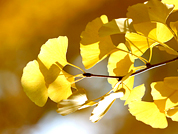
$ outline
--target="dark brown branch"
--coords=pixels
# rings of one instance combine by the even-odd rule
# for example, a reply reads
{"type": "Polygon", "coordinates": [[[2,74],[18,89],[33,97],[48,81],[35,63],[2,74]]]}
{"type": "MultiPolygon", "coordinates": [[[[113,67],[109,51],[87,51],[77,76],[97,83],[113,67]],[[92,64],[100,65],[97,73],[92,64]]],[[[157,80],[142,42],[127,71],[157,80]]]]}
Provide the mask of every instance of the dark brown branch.
{"type": "MultiPolygon", "coordinates": [[[[178,57],[172,59],[171,60],[167,60],[167,61],[152,65],[151,64],[147,65],[148,66],[144,69],[143,69],[131,74],[131,76],[139,75],[140,74],[147,71],[158,67],[163,66],[174,61],[178,60],[178,57]]],[[[118,80],[120,80],[125,76],[114,76],[100,75],[88,73],[84,73],[83,76],[90,77],[97,77],[112,78],[118,78],[118,80]]]]}

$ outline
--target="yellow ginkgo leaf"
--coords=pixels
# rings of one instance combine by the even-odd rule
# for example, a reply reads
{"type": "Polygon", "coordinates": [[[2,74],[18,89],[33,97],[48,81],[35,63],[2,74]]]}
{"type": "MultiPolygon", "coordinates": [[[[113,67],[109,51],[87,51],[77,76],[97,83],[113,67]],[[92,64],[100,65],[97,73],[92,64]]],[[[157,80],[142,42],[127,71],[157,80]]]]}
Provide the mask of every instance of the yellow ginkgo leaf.
{"type": "Polygon", "coordinates": [[[157,40],[160,42],[166,42],[172,39],[173,37],[173,35],[171,31],[168,27],[167,25],[157,22],[156,25],[156,32],[157,40]]]}
{"type": "Polygon", "coordinates": [[[47,88],[45,84],[44,77],[40,71],[38,62],[35,60],[30,62],[26,65],[26,66],[23,71],[23,74],[21,80],[22,86],[24,90],[27,95],[31,100],[32,101],[37,105],[43,107],[46,102],[48,98],[48,92],[47,88]]]}
{"type": "MultiPolygon", "coordinates": [[[[133,65],[134,59],[133,61],[132,55],[131,55],[127,53],[128,50],[125,45],[126,44],[120,43],[117,48],[118,48],[118,51],[116,51],[111,54],[110,54],[108,62],[108,67],[107,65],[108,71],[110,76],[125,76],[130,70],[134,68],[133,65]],[[124,51],[121,51],[121,49],[124,50],[124,51]],[[127,52],[124,52],[125,50],[127,52]]],[[[108,82],[113,86],[119,81],[117,79],[113,79],[112,77],[112,79],[108,78],[108,82]]]]}
{"type": "Polygon", "coordinates": [[[49,69],[52,65],[53,64],[57,63],[56,62],[62,66],[60,67],[63,67],[68,64],[66,57],[67,50],[68,46],[68,40],[66,36],[60,36],[57,38],[49,39],[41,48],[41,50],[38,56],[39,60],[43,63],[46,68],[49,69]]]}
{"type": "Polygon", "coordinates": [[[125,35],[127,42],[126,40],[126,44],[132,53],[138,56],[144,55],[142,54],[145,53],[146,50],[154,43],[155,43],[155,41],[144,36],[134,33],[126,33],[126,35],[125,35]]]}
{"type": "Polygon", "coordinates": [[[129,104],[134,101],[141,101],[141,100],[145,93],[145,89],[146,91],[144,84],[143,84],[141,85],[140,85],[136,87],[133,87],[135,88],[131,90],[130,94],[126,100],[125,105],[129,104]]]}
{"type": "Polygon", "coordinates": [[[48,92],[49,98],[55,102],[57,102],[57,103],[62,100],[65,99],[66,99],[72,94],[71,87],[72,82],[74,82],[74,77],[71,75],[62,70],[58,76],[55,80],[55,81],[50,84],[48,88],[48,92]],[[68,79],[66,78],[70,78],[70,82],[68,79]]]}
{"type": "Polygon", "coordinates": [[[95,105],[96,103],[88,101],[87,96],[86,98],[86,93],[84,89],[80,89],[76,91],[68,98],[63,100],[58,103],[58,107],[57,112],[61,114],[62,115],[67,115],[71,113],[76,111],[77,110],[81,109],[82,107],[84,108],[86,107],[95,105]],[[88,104],[85,103],[87,102],[88,104]]]}
{"type": "Polygon", "coordinates": [[[153,127],[154,128],[166,128],[168,124],[167,121],[165,114],[162,110],[161,112],[160,110],[154,102],[135,101],[129,104],[129,110],[132,115],[136,117],[137,120],[144,122],[144,123],[149,125],[153,127]]]}
{"type": "Polygon", "coordinates": [[[178,90],[176,90],[167,86],[168,85],[163,82],[155,82],[151,84],[152,91],[151,92],[152,95],[154,100],[165,100],[165,108],[166,110],[171,108],[177,105],[178,105],[178,97],[177,99],[178,94],[178,90]]]}
{"type": "Polygon", "coordinates": [[[170,109],[167,111],[167,117],[171,118],[173,121],[178,121],[178,107],[174,107],[170,109]]]}
{"type": "Polygon", "coordinates": [[[112,104],[113,104],[117,97],[118,98],[119,98],[123,96],[124,95],[123,92],[116,92],[112,93],[106,96],[101,100],[100,100],[95,108],[94,108],[90,117],[90,120],[95,123],[96,122],[98,122],[106,113],[110,108],[112,104]]]}
{"type": "Polygon", "coordinates": [[[103,24],[103,25],[99,30],[99,35],[102,36],[106,36],[114,34],[124,33],[129,32],[133,32],[135,31],[132,24],[132,19],[124,18],[118,18],[120,19],[115,19],[105,24],[103,24]]]}
{"type": "Polygon", "coordinates": [[[133,26],[137,33],[142,34],[147,37],[148,37],[148,36],[150,32],[151,31],[156,28],[156,23],[155,23],[148,21],[147,22],[137,23],[133,24],[133,26]]]}
{"type": "Polygon", "coordinates": [[[170,22],[170,26],[171,28],[174,32],[177,37],[178,33],[178,21],[174,22],[170,22]]]}
{"type": "Polygon", "coordinates": [[[173,5],[165,4],[158,0],[149,0],[149,1],[142,4],[142,3],[137,4],[130,7],[128,9],[127,17],[133,19],[133,23],[139,23],[151,21],[156,22],[166,23],[166,20],[169,15],[172,11],[174,7],[173,5]]]}
{"type": "Polygon", "coordinates": [[[159,50],[164,51],[165,51],[170,54],[174,55],[178,55],[178,52],[177,51],[173,49],[168,46],[158,46],[159,50]]]}
{"type": "Polygon", "coordinates": [[[175,90],[178,90],[178,77],[165,77],[164,79],[164,83],[167,84],[165,85],[175,90]]]}
{"type": "Polygon", "coordinates": [[[176,0],[162,0],[162,2],[167,4],[171,4],[175,6],[174,9],[175,10],[173,11],[178,10],[178,1],[176,0]]]}
{"type": "Polygon", "coordinates": [[[80,47],[82,59],[84,65],[87,70],[103,59],[111,53],[115,48],[110,37],[111,36],[99,37],[99,35],[98,30],[100,29],[102,25],[108,22],[107,16],[104,15],[99,18],[97,18],[91,22],[90,21],[86,27],[85,32],[84,30],[81,34],[81,38],[80,47]]]}

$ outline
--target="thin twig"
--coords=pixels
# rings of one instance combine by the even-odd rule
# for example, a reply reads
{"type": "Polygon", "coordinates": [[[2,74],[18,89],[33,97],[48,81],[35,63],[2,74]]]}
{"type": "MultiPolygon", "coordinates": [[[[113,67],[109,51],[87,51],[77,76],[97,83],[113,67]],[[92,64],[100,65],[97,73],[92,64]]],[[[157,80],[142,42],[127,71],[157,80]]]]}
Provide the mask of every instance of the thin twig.
{"type": "MultiPolygon", "coordinates": [[[[152,65],[150,64],[149,63],[145,69],[142,69],[136,72],[131,74],[131,76],[139,75],[140,74],[147,71],[158,67],[163,66],[174,61],[178,60],[178,57],[177,57],[175,58],[174,58],[170,60],[169,60],[156,64],[152,65]]],[[[88,73],[84,73],[83,76],[88,77],[97,77],[112,78],[118,78],[118,80],[120,80],[125,76],[114,76],[100,75],[88,73]]]]}

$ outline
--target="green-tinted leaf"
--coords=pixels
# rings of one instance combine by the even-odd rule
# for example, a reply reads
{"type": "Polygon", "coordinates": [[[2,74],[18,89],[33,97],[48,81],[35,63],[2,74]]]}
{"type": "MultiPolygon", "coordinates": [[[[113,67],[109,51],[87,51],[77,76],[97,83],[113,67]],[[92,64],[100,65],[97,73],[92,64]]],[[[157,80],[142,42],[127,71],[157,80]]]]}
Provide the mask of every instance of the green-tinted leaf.
{"type": "Polygon", "coordinates": [[[167,123],[166,117],[164,111],[160,111],[160,110],[154,102],[135,101],[129,104],[129,110],[131,114],[135,116],[137,120],[144,122],[146,124],[150,125],[154,128],[166,128],[168,124],[167,123]]]}
{"type": "Polygon", "coordinates": [[[22,85],[24,90],[27,95],[36,105],[40,106],[44,106],[45,102],[46,103],[48,96],[48,92],[47,88],[45,84],[44,77],[40,71],[38,62],[35,60],[30,62],[26,65],[26,66],[23,71],[23,74],[21,80],[22,85]]]}
{"type": "Polygon", "coordinates": [[[133,32],[135,31],[132,24],[132,19],[124,18],[118,18],[120,19],[115,19],[105,24],[103,24],[103,25],[99,30],[99,35],[102,36],[106,36],[114,34],[124,33],[129,32],[133,32]]]}
{"type": "Polygon", "coordinates": [[[39,60],[44,64],[47,69],[48,69],[53,65],[51,64],[55,64],[57,62],[62,66],[60,67],[64,67],[67,63],[68,64],[66,57],[66,55],[68,44],[68,40],[66,36],[59,36],[58,38],[50,39],[41,47],[41,50],[38,56],[39,60]]]}
{"type": "Polygon", "coordinates": [[[123,92],[114,92],[116,93],[112,93],[106,96],[100,101],[99,101],[97,106],[93,109],[90,119],[93,123],[94,121],[94,123],[99,121],[106,113],[109,109],[116,99],[117,98],[119,98],[123,96],[123,92]]]}
{"type": "Polygon", "coordinates": [[[165,4],[161,2],[158,0],[149,0],[149,1],[142,4],[142,3],[137,4],[130,7],[128,9],[127,17],[133,19],[133,23],[139,23],[151,21],[157,22],[166,23],[166,20],[168,16],[171,12],[172,11],[174,6],[172,5],[165,4]]]}
{"type": "Polygon", "coordinates": [[[98,30],[100,29],[102,25],[108,22],[107,17],[104,15],[99,18],[97,18],[91,22],[87,24],[85,31],[82,32],[81,36],[81,40],[80,47],[82,59],[84,65],[87,70],[103,59],[111,53],[115,48],[110,37],[111,36],[99,37],[99,35],[98,30]]]}

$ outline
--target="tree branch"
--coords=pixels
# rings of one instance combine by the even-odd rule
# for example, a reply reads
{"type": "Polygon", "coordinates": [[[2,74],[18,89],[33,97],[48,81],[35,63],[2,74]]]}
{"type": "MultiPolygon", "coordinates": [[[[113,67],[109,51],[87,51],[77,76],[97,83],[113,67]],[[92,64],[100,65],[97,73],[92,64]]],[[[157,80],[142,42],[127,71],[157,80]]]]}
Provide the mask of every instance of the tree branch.
{"type": "MultiPolygon", "coordinates": [[[[140,74],[152,69],[162,66],[167,65],[167,64],[172,62],[178,60],[178,57],[177,57],[175,58],[174,58],[170,60],[165,61],[157,64],[152,65],[149,63],[145,65],[148,66],[144,69],[142,69],[136,72],[131,74],[131,76],[139,75],[140,74]]],[[[83,76],[88,77],[97,77],[112,78],[117,78],[119,82],[124,76],[114,76],[100,75],[88,73],[84,73],[83,76]]]]}

